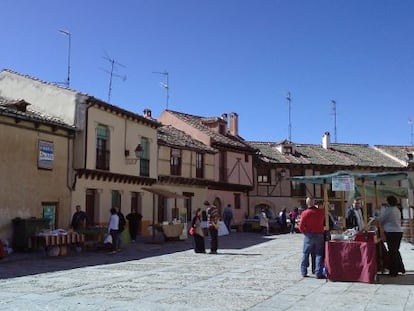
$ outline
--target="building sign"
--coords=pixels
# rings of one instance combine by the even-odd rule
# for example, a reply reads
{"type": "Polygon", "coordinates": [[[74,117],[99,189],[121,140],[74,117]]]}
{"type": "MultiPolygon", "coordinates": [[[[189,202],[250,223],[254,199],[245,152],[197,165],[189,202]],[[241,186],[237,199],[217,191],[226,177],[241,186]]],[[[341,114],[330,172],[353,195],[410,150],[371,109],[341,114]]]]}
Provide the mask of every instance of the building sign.
{"type": "Polygon", "coordinates": [[[49,169],[53,169],[54,157],[54,146],[53,142],[51,142],[39,140],[39,149],[38,164],[38,168],[49,169]]]}
{"type": "Polygon", "coordinates": [[[335,191],[354,191],[355,189],[355,184],[354,177],[352,176],[347,175],[343,176],[337,176],[332,178],[332,190],[335,191]]]}

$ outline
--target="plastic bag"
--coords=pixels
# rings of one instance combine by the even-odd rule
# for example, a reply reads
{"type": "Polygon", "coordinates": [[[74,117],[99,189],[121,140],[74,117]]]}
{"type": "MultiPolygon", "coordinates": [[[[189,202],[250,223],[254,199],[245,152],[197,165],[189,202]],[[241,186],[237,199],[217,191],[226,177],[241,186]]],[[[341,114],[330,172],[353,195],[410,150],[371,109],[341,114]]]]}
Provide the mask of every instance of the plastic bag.
{"type": "Polygon", "coordinates": [[[111,234],[106,234],[105,238],[104,239],[104,244],[112,244],[112,238],[111,234]]]}

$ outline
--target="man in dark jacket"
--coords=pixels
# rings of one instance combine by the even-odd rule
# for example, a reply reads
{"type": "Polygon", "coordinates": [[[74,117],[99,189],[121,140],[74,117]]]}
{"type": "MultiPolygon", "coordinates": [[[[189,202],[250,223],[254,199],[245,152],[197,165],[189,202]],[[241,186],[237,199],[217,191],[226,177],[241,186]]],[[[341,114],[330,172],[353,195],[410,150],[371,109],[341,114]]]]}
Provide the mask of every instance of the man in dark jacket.
{"type": "Polygon", "coordinates": [[[119,231],[118,238],[118,243],[119,241],[118,248],[120,249],[121,244],[122,240],[122,232],[124,231],[126,223],[126,220],[124,216],[119,207],[115,207],[116,210],[119,218],[118,233],[119,231]]]}

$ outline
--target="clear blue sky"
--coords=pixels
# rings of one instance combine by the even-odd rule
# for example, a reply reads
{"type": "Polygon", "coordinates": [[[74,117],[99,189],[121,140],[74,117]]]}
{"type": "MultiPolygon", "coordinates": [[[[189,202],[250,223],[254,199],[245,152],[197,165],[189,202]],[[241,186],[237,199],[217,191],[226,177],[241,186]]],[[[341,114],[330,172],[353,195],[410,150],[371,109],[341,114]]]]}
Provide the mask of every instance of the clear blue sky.
{"type": "Polygon", "coordinates": [[[328,130],[335,141],[333,106],[331,100],[336,100],[337,142],[348,143],[411,145],[411,127],[408,120],[414,116],[414,0],[398,0],[196,0],[1,0],[0,57],[0,69],[6,68],[47,81],[64,82],[67,76],[68,37],[57,30],[62,29],[71,32],[71,88],[84,92],[106,101],[108,97],[110,63],[105,57],[125,66],[115,66],[110,103],[141,114],[145,108],[151,108],[155,118],[166,108],[166,91],[160,86],[163,76],[152,71],[169,71],[170,93],[169,109],[204,116],[219,116],[223,113],[237,112],[239,116],[239,132],[246,140],[265,141],[278,141],[288,138],[289,111],[286,96],[289,91],[292,97],[291,107],[292,141],[299,143],[320,143],[324,132],[328,130]]]}

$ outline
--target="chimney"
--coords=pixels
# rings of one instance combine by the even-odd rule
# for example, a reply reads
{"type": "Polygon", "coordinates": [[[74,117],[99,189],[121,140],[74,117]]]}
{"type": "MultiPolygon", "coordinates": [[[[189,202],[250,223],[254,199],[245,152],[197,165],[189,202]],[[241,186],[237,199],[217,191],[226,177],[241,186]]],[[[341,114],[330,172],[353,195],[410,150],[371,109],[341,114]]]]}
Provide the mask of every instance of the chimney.
{"type": "Polygon", "coordinates": [[[230,114],[230,119],[229,128],[230,134],[234,136],[238,136],[238,114],[233,112],[231,113],[230,114]]]}
{"type": "Polygon", "coordinates": [[[325,149],[329,149],[330,147],[330,134],[329,132],[325,132],[322,138],[322,147],[325,149]]]}
{"type": "Polygon", "coordinates": [[[228,119],[227,120],[228,116],[227,113],[223,113],[222,115],[222,119],[227,123],[228,119]]]}
{"type": "Polygon", "coordinates": [[[145,110],[144,108],[143,114],[144,112],[144,117],[148,119],[152,119],[152,117],[151,113],[152,113],[150,109],[146,108],[145,110]]]}

